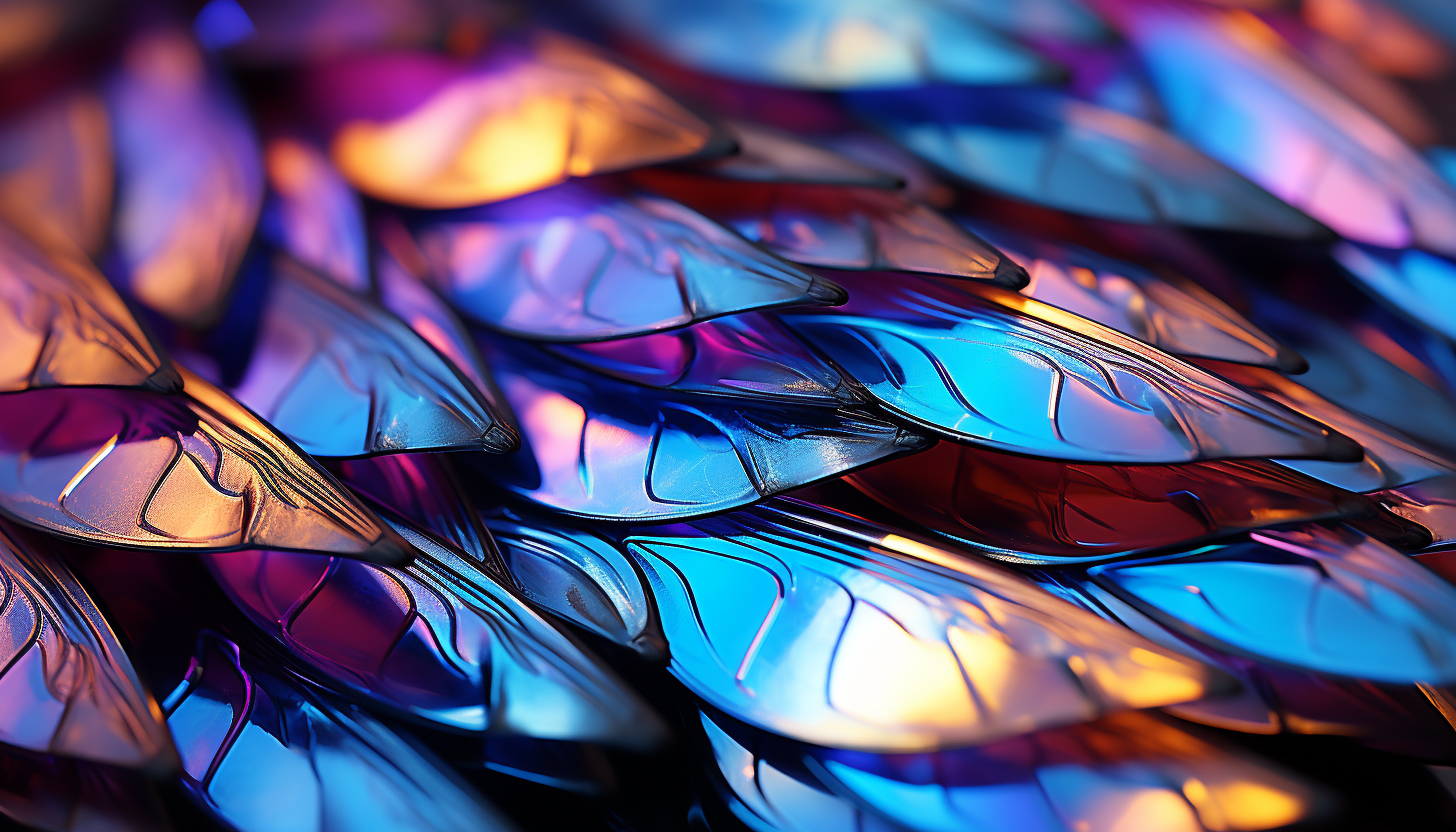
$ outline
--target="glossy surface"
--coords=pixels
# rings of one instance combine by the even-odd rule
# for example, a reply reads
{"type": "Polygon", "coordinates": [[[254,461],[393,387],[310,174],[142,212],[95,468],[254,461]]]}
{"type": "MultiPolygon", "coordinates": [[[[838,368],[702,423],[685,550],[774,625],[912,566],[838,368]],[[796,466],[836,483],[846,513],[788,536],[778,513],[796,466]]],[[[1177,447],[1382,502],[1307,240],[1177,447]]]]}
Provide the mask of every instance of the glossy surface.
{"type": "Polygon", "coordinates": [[[902,515],[941,534],[978,544],[976,551],[1015,562],[1075,562],[1193,542],[1215,536],[1284,523],[1369,516],[1377,510],[1372,502],[1264,460],[1204,462],[1173,466],[1121,466],[1067,463],[1009,455],[943,441],[925,453],[860,470],[848,482],[902,515]]]}
{"type": "Polygon", "coordinates": [[[310,105],[335,123],[330,152],[344,178],[365,194],[389,202],[420,207],[458,207],[509,198],[566,180],[688,157],[705,149],[714,138],[710,126],[642,79],[606,59],[581,42],[557,35],[537,34],[526,48],[498,47],[488,59],[471,64],[422,53],[366,56],[318,70],[306,84],[310,105]]]}
{"type": "Polygon", "coordinates": [[[1448,337],[1456,337],[1456,317],[1450,310],[1456,298],[1456,262],[1416,249],[1391,250],[1342,242],[1333,247],[1332,255],[1363,287],[1407,315],[1448,337]]]}
{"type": "Polygon", "coordinates": [[[1371,496],[1400,516],[1418,524],[1432,533],[1432,547],[1441,547],[1456,543],[1456,472],[1373,493],[1371,496]]]}
{"type": "MultiPolygon", "coordinates": [[[[1279,36],[1252,15],[1167,5],[1126,16],[1124,30],[1137,46],[1176,133],[1351,240],[1389,247],[1416,246],[1456,254],[1456,195],[1411,147],[1375,118],[1346,99],[1299,62],[1279,36]]],[[[1143,3],[1123,2],[1131,13],[1143,3]]]]}
{"type": "Polygon", "coordinates": [[[165,832],[171,828],[154,784],[143,774],[111,766],[88,763],[7,748],[0,752],[0,813],[29,829],[39,829],[51,832],[90,832],[95,829],[110,832],[165,832]]]}
{"type": "Polygon", "coordinates": [[[1051,88],[945,88],[916,91],[854,94],[851,102],[855,109],[925,159],[977,185],[1049,207],[1127,222],[1162,223],[1248,231],[1278,236],[1303,237],[1317,233],[1317,224],[1229,169],[1147,121],[1077,100],[1051,88]]]}
{"type": "Polygon", "coordinates": [[[1085,725],[1039,732],[970,749],[920,754],[879,755],[806,748],[724,720],[721,726],[704,713],[702,722],[733,813],[756,829],[852,831],[891,828],[936,832],[999,825],[1034,832],[1111,832],[1135,829],[1221,832],[1278,828],[1316,813],[1323,795],[1254,757],[1216,743],[1169,720],[1137,712],[1107,717],[1085,725]]]}
{"type": "Polygon", "coordinates": [[[110,78],[105,89],[113,130],[118,178],[114,227],[115,243],[129,290],[140,302],[179,324],[201,327],[217,321],[235,273],[252,236],[263,196],[263,174],[259,148],[248,119],[221,79],[212,75],[195,46],[180,32],[160,30],[128,44],[119,71],[110,78]]]}
{"type": "Polygon", "coordinates": [[[1359,453],[1354,444],[1286,408],[1252,397],[1225,381],[1095,322],[1012,293],[962,282],[913,276],[839,273],[852,295],[846,306],[823,314],[786,314],[782,319],[893,413],[939,433],[996,449],[1066,460],[1131,463],[1160,463],[1254,456],[1348,458],[1359,453]]]}
{"type": "Polygon", "coordinates": [[[902,86],[933,82],[984,84],[1032,82],[1054,78],[1055,68],[1033,52],[964,15],[958,15],[938,3],[921,0],[884,4],[868,0],[760,0],[731,4],[684,4],[663,0],[594,3],[614,25],[676,61],[702,71],[763,84],[829,89],[902,86]]]}
{"type": "Polygon", "coordinates": [[[49,387],[86,386],[142,387],[166,393],[180,389],[180,380],[158,346],[106,280],[74,244],[49,232],[33,227],[31,236],[0,220],[0,392],[49,387]]]}
{"type": "Polygon", "coordinates": [[[370,285],[369,255],[363,208],[360,198],[346,183],[323,151],[308,141],[290,137],[279,137],[268,142],[264,152],[265,166],[270,193],[260,230],[265,236],[300,262],[354,290],[367,291],[370,285]]]}
{"type": "Polygon", "coordinates": [[[0,413],[0,508],[13,517],[53,533],[109,546],[178,549],[232,549],[249,545],[314,550],[389,562],[405,557],[404,548],[386,527],[330,476],[250,412],[215,388],[183,369],[184,395],[163,396],[149,393],[106,390],[39,390],[16,395],[0,413]]]}
{"type": "Polygon", "coordinates": [[[287,829],[302,832],[340,832],[384,828],[425,832],[451,832],[458,829],[507,830],[513,827],[420,752],[365,713],[352,708],[346,712],[249,659],[242,659],[235,644],[206,632],[185,679],[167,699],[168,722],[182,754],[186,784],[199,801],[240,832],[287,829]]]}
{"type": "Polygon", "coordinates": [[[818,407],[786,409],[776,402],[654,391],[576,368],[527,345],[507,349],[498,341],[487,355],[522,426],[523,452],[476,465],[482,473],[513,492],[562,513],[608,520],[644,520],[694,516],[733,508],[903,452],[925,447],[929,442],[886,421],[867,409],[818,407]]]}
{"type": "Polygon", "coordinates": [[[786,501],[684,525],[647,529],[628,537],[626,546],[647,575],[672,652],[671,672],[697,695],[737,718],[800,741],[867,750],[922,751],[983,742],[1049,726],[1083,722],[1109,711],[1190,701],[1217,687],[1222,677],[1063,602],[1003,567],[952,553],[844,515],[786,501]]]}
{"type": "Polygon", "coordinates": [[[236,603],[296,656],[344,690],[435,725],[458,730],[519,734],[546,739],[601,742],[645,750],[659,742],[663,730],[649,710],[609,671],[459,553],[406,526],[397,527],[415,548],[416,561],[408,567],[387,568],[329,557],[266,551],[225,554],[207,559],[212,572],[236,603]]]}
{"type": "Polygon", "coordinates": [[[1307,526],[1294,531],[1255,532],[1249,543],[1220,547],[1180,558],[1111,564],[1090,570],[1098,582],[1171,629],[1219,648],[1277,663],[1325,673],[1399,683],[1450,683],[1456,676],[1456,589],[1408,558],[1352,530],[1307,526]]]}
{"type": "Polygon", "coordinates": [[[689,205],[787,260],[802,264],[841,269],[881,269],[931,273],[991,281],[1014,289],[1025,285],[1026,273],[995,249],[925,205],[913,201],[899,192],[846,187],[723,182],[670,171],[645,171],[635,177],[648,188],[689,205]]]}
{"type": "Polygon", "coordinates": [[[0,123],[0,205],[6,213],[24,212],[32,221],[49,225],[52,230],[92,255],[100,252],[106,239],[110,222],[114,171],[109,120],[101,97],[92,89],[80,88],[61,93],[0,123]]]}
{"type": "Polygon", "coordinates": [[[737,146],[733,155],[686,165],[693,172],[723,179],[771,183],[817,184],[894,189],[902,183],[895,174],[880,171],[788,133],[751,122],[725,119],[722,126],[737,146]]]}
{"type": "Polygon", "coordinates": [[[402,321],[358,294],[349,292],[281,255],[273,260],[267,299],[257,343],[247,371],[232,393],[310,453],[322,456],[350,456],[424,449],[481,449],[504,452],[514,446],[514,434],[476,388],[402,321]]]}
{"type": "Polygon", "coordinates": [[[502,513],[487,519],[487,524],[498,545],[514,585],[530,602],[569,622],[635,650],[653,660],[665,657],[666,645],[648,589],[629,558],[612,541],[593,531],[574,527],[548,515],[529,513],[502,513]]]}
{"type": "Polygon", "coordinates": [[[969,227],[1026,269],[1031,281],[1020,290],[1021,294],[1103,324],[1172,354],[1276,367],[1285,372],[1300,373],[1307,365],[1303,358],[1278,342],[1200,286],[1185,279],[1159,277],[1131,263],[1118,261],[1076,246],[1062,245],[1013,232],[982,222],[966,222],[969,227]]]}
{"type": "Polygon", "coordinates": [[[818,358],[773,318],[760,313],[745,313],[700,323],[676,330],[602,342],[551,346],[552,354],[602,374],[662,390],[736,396],[802,406],[863,406],[864,400],[831,365],[818,358]]]}
{"type": "Polygon", "coordinates": [[[422,249],[430,258],[437,287],[461,312],[479,322],[521,337],[561,341],[588,341],[643,333],[685,325],[699,320],[757,308],[835,302],[843,296],[838,287],[775,258],[681,204],[660,198],[621,196],[599,189],[569,184],[505,203],[423,218],[417,233],[422,249]]]}
{"type": "Polygon", "coordinates": [[[176,758],[155,702],[143,687],[115,634],[50,542],[0,524],[0,667],[0,742],[39,753],[164,772],[174,765],[176,758]]]}
{"type": "Polygon", "coordinates": [[[1328,462],[1316,460],[1279,460],[1280,464],[1347,490],[1366,492],[1399,486],[1431,477],[1456,472],[1456,464],[1443,453],[1432,449],[1376,422],[1345,410],[1296,382],[1270,370],[1209,362],[1211,368],[1245,388],[1331,426],[1360,444],[1364,452],[1363,459],[1353,462],[1328,462]]]}

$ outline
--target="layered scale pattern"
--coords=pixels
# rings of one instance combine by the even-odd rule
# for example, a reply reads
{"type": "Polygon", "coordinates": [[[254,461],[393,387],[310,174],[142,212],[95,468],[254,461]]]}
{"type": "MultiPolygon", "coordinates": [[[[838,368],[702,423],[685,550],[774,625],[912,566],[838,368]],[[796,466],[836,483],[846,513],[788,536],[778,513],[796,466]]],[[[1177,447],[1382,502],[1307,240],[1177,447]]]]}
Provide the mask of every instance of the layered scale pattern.
{"type": "Polygon", "coordinates": [[[1456,827],[1456,4],[1410,0],[163,0],[0,3],[0,824],[59,832],[336,832],[576,829],[621,832],[1408,832],[1456,827]]]}

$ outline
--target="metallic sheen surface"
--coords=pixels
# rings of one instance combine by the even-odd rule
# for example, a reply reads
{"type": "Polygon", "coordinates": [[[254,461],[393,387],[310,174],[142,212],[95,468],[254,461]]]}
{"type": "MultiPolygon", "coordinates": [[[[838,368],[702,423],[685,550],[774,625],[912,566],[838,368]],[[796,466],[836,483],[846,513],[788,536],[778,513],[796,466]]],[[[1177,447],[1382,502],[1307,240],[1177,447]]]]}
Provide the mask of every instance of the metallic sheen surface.
{"type": "Polygon", "coordinates": [[[82,386],[140,387],[162,392],[178,391],[182,383],[161,350],[110,285],[75,244],[53,232],[31,227],[29,234],[0,219],[0,392],[49,387],[82,386]]]}
{"type": "Polygon", "coordinates": [[[733,508],[907,451],[924,448],[929,441],[892,424],[867,408],[785,408],[778,402],[655,391],[579,369],[530,346],[516,346],[508,352],[496,341],[488,357],[521,424],[524,450],[516,455],[479,461],[475,468],[507,489],[562,513],[606,520],[654,520],[695,516],[733,508]]]}
{"type": "Polygon", "coordinates": [[[1377,512],[1375,503],[1265,460],[1223,461],[1157,466],[1097,465],[1020,457],[944,441],[926,452],[861,470],[847,480],[886,506],[939,533],[976,544],[976,552],[1019,562],[1077,562],[1189,543],[1239,531],[1294,522],[1364,517],[1377,512]]]}
{"type": "Polygon", "coordinates": [[[697,173],[728,180],[774,183],[815,184],[894,189],[902,184],[898,176],[878,170],[783,131],[748,121],[725,119],[722,126],[737,146],[736,152],[728,156],[695,163],[686,163],[685,167],[697,173]]]}
{"type": "Polygon", "coordinates": [[[477,388],[400,319],[372,303],[279,254],[273,261],[270,286],[257,343],[246,373],[232,393],[312,455],[352,456],[413,450],[470,448],[503,451],[514,446],[514,431],[491,408],[477,388]]]}
{"type": "Polygon", "coordinates": [[[222,310],[235,272],[252,237],[263,194],[263,173],[259,147],[248,118],[221,79],[212,74],[194,45],[179,31],[159,30],[128,43],[119,71],[106,84],[106,98],[113,128],[118,179],[114,227],[115,242],[129,291],[143,304],[179,324],[200,327],[214,323],[222,310]]]}
{"type": "Polygon", "coordinates": [[[85,389],[39,390],[15,395],[0,413],[0,510],[21,521],[59,535],[110,546],[204,550],[262,546],[321,551],[391,563],[406,556],[401,542],[374,515],[323,470],[237,402],[184,369],[184,394],[168,396],[139,392],[85,389]]]}
{"type": "Polygon", "coordinates": [[[490,58],[472,64],[425,53],[386,53],[347,60],[318,70],[306,85],[314,107],[338,123],[329,150],[345,179],[365,194],[388,202],[430,208],[458,207],[509,198],[566,180],[688,157],[704,150],[715,137],[707,124],[640,77],[607,60],[586,44],[563,36],[542,33],[523,48],[500,47],[490,58]]]}
{"type": "Polygon", "coordinates": [[[1254,532],[1249,543],[1207,548],[1183,557],[1112,564],[1091,569],[1096,581],[1169,628],[1222,649],[1281,664],[1336,675],[1399,683],[1449,683],[1456,679],[1456,588],[1406,557],[1355,531],[1310,525],[1291,531],[1254,532]]]}
{"type": "Polygon", "coordinates": [[[437,288],[466,316],[516,336],[557,341],[590,341],[666,329],[725,314],[766,307],[834,302],[842,298],[842,290],[826,280],[808,274],[768,254],[681,204],[660,198],[616,195],[607,190],[572,184],[498,204],[421,218],[417,236],[432,265],[437,288]]]}
{"type": "Polygon", "coordinates": [[[1082,722],[1110,711],[1172,704],[1197,698],[1218,687],[1223,677],[1057,599],[1005,568],[939,548],[848,516],[784,500],[758,508],[686,524],[640,530],[625,543],[647,575],[672,653],[670,669],[693,692],[734,717],[793,739],[841,748],[909,752],[985,742],[1044,727],[1082,722]]]}
{"type": "Polygon", "coordinates": [[[941,88],[909,92],[855,93],[852,106],[921,156],[971,183],[1049,207],[1126,222],[1163,223],[1245,231],[1289,237],[1306,237],[1316,233],[1320,226],[1296,210],[1150,122],[1074,99],[1052,88],[941,88]]]}
{"type": "Polygon", "coordinates": [[[1031,282],[1019,290],[1022,294],[1105,325],[1172,354],[1275,367],[1285,372],[1301,373],[1308,365],[1296,352],[1284,346],[1197,284],[1185,279],[1158,276],[1131,263],[1118,261],[1077,246],[1063,245],[1019,234],[982,222],[966,222],[973,231],[994,244],[1028,272],[1031,282]]]}
{"type": "Polygon", "coordinates": [[[606,668],[459,553],[408,527],[396,526],[415,548],[416,561],[408,567],[390,568],[322,556],[266,551],[234,553],[207,558],[214,576],[251,618],[295,655],[347,691],[429,723],[459,730],[517,734],[545,739],[600,742],[645,750],[658,743],[663,731],[647,707],[606,668]]]}
{"type": "Polygon", "coordinates": [[[514,828],[473,793],[388,728],[355,707],[346,711],[240,654],[237,646],[215,634],[204,633],[185,679],[167,698],[168,722],[182,754],[186,786],[206,807],[240,832],[344,832],[384,828],[412,832],[501,831],[514,828]]]}
{"type": "Polygon", "coordinates": [[[866,0],[759,0],[730,4],[701,3],[685,4],[664,0],[624,0],[594,3],[614,25],[676,61],[702,71],[763,84],[827,89],[904,86],[932,82],[983,84],[1035,82],[1054,78],[1055,67],[1028,49],[971,18],[932,0],[910,0],[889,4],[866,0]]]}
{"type": "Polygon", "coordinates": [[[1456,337],[1456,316],[1451,311],[1456,298],[1456,264],[1445,258],[1415,249],[1397,250],[1385,249],[1348,242],[1339,242],[1331,252],[1335,260],[1366,289],[1403,313],[1450,338],[1456,337]]]}
{"type": "Polygon", "coordinates": [[[800,264],[841,269],[880,269],[930,273],[990,281],[1015,289],[1026,284],[1026,272],[988,244],[930,208],[894,191],[816,185],[728,182],[673,171],[653,170],[636,174],[636,179],[648,188],[690,206],[784,258],[800,264]]]}
{"type": "Polygon", "coordinates": [[[1360,452],[1353,442],[1290,410],[1250,395],[1223,380],[1134,339],[1089,320],[1017,294],[965,282],[906,275],[842,272],[837,275],[851,291],[848,305],[820,314],[791,313],[782,319],[896,415],[941,434],[1002,450],[1066,460],[1146,464],[1263,456],[1350,459],[1360,452]]]}
{"type": "Polygon", "coordinates": [[[36,752],[164,773],[176,765],[176,756],[156,704],[139,680],[113,630],[51,544],[40,536],[0,523],[0,669],[0,743],[36,752]]]}

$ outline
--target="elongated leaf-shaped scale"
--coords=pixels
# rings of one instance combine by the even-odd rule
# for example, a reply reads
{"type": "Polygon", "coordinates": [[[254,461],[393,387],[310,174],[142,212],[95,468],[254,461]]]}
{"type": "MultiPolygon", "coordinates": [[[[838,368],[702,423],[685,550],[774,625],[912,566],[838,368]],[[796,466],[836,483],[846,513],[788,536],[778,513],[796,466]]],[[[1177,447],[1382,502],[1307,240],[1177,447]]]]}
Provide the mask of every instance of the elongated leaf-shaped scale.
{"type": "Polygon", "coordinates": [[[718,141],[710,126],[643,79],[617,65],[583,43],[563,36],[541,33],[524,46],[500,45],[484,60],[472,63],[421,53],[380,54],[343,60],[310,72],[302,85],[309,107],[332,127],[331,155],[347,182],[368,196],[396,204],[433,208],[461,207],[504,199],[579,177],[680,159],[703,152],[718,141]]]}
{"type": "Polygon", "coordinates": [[[1221,461],[1162,466],[1094,465],[1014,456],[944,441],[925,453],[873,466],[850,475],[849,482],[900,514],[941,534],[976,544],[977,551],[1017,562],[1083,561],[1183,544],[1255,528],[1295,522],[1365,517],[1380,511],[1376,503],[1264,460],[1221,461]]]}
{"type": "Polygon", "coordinates": [[[853,93],[851,106],[925,159],[971,183],[1052,208],[1125,222],[1164,223],[1302,238],[1319,233],[1320,225],[1248,180],[1150,122],[1081,101],[1053,88],[995,88],[941,87],[911,91],[853,93]]]}
{"type": "Polygon", "coordinates": [[[577,528],[541,513],[498,511],[485,519],[515,587],[532,603],[576,625],[635,650],[652,660],[665,658],[666,644],[648,589],[639,574],[617,543],[589,529],[577,528]]]}
{"type": "Polygon", "coordinates": [[[413,450],[470,448],[500,451],[513,447],[513,433],[470,381],[398,318],[359,295],[342,288],[281,255],[275,258],[258,340],[246,373],[232,393],[312,455],[342,457],[413,450]]]}
{"type": "Polygon", "coordinates": [[[895,189],[902,184],[898,176],[880,171],[786,132],[752,122],[726,118],[722,125],[736,145],[736,152],[730,155],[704,161],[682,163],[681,168],[722,180],[805,185],[833,185],[863,188],[895,189]]]}
{"type": "Polygon", "coordinates": [[[1236,457],[1358,458],[1359,448],[1351,441],[1285,407],[1262,400],[1221,379],[1132,338],[1074,314],[995,287],[919,276],[840,272],[852,295],[848,305],[825,314],[788,313],[781,319],[862,386],[888,411],[935,432],[995,449],[1065,460],[1114,463],[1172,463],[1236,457]]]}
{"type": "Polygon", "coordinates": [[[179,324],[201,328],[215,322],[223,309],[235,273],[254,232],[263,197],[263,175],[260,151],[246,114],[184,33],[161,29],[129,42],[119,68],[106,85],[107,104],[113,128],[118,180],[114,226],[115,242],[126,284],[141,303],[179,324]]]}
{"type": "Polygon", "coordinates": [[[1210,362],[1206,364],[1245,388],[1331,426],[1360,444],[1364,451],[1363,459],[1353,462],[1328,462],[1317,460],[1278,460],[1281,464],[1348,490],[1368,492],[1400,486],[1432,477],[1456,472],[1456,461],[1375,421],[1347,411],[1296,382],[1271,370],[1210,362]]]}
{"type": "Polygon", "coordinates": [[[0,752],[0,813],[27,828],[56,832],[89,832],[94,829],[115,832],[168,832],[172,829],[154,784],[145,774],[117,767],[7,748],[0,752]]]}
{"type": "Polygon", "coordinates": [[[8,213],[23,212],[32,221],[67,239],[90,255],[99,254],[108,235],[114,180],[110,130],[104,103],[95,91],[84,87],[65,91],[0,124],[0,203],[8,213]]]}
{"type": "Polygon", "coordinates": [[[369,250],[362,201],[338,172],[323,150],[303,139],[281,136],[268,141],[264,153],[265,170],[270,191],[260,223],[260,233],[300,262],[356,291],[367,291],[370,286],[369,250]]]}
{"type": "Polygon", "coordinates": [[[1445,547],[1456,542],[1456,472],[1372,493],[1372,497],[1387,507],[1390,511],[1427,529],[1432,535],[1431,547],[1445,547]]]}
{"type": "Polygon", "coordinates": [[[1401,137],[1303,66],[1280,36],[1254,16],[1142,0],[1117,0],[1100,4],[1120,12],[1120,26],[1136,48],[1157,90],[1175,133],[1349,239],[1387,247],[1415,246],[1456,255],[1456,194],[1401,137]]]}
{"type": "Polygon", "coordinates": [[[400,539],[333,478],[251,412],[219,390],[183,369],[184,394],[167,396],[141,392],[88,389],[40,390],[14,395],[0,413],[0,510],[20,521],[60,535],[107,546],[199,550],[221,550],[261,546],[318,551],[392,563],[407,557],[400,539]]]}
{"type": "Polygon", "coordinates": [[[1179,830],[1274,829],[1322,813],[1327,795],[1255,757],[1222,744],[1198,731],[1142,711],[1109,716],[1083,725],[1039,731],[973,748],[918,754],[868,754],[807,747],[772,736],[723,717],[700,717],[732,811],[753,827],[787,831],[817,829],[851,832],[893,822],[893,828],[930,831],[976,827],[1012,818],[1019,828],[1044,832],[1110,832],[1117,829],[1179,830]]]}
{"type": "Polygon", "coordinates": [[[475,469],[509,490],[559,512],[602,520],[652,520],[694,516],[734,508],[901,453],[926,447],[928,441],[889,422],[867,407],[784,407],[783,402],[656,391],[577,368],[530,346],[493,341],[488,356],[522,428],[523,452],[512,456],[476,462],[475,469]]]}
{"type": "Polygon", "coordinates": [[[421,751],[357,708],[343,709],[241,653],[236,645],[214,634],[204,632],[186,676],[163,705],[183,759],[184,783],[200,803],[241,832],[296,828],[316,832],[355,832],[383,828],[421,832],[449,832],[460,829],[509,830],[513,826],[421,751]]]}
{"type": "Polygon", "coordinates": [[[546,739],[600,742],[646,750],[659,742],[664,730],[644,704],[609,671],[458,552],[411,528],[397,527],[417,550],[414,564],[394,569],[322,556],[262,550],[207,558],[210,569],[237,604],[258,624],[304,662],[344,690],[426,722],[456,730],[510,733],[546,739]]]}
{"type": "Polygon", "coordinates": [[[0,523],[0,631],[3,635],[0,657],[0,698],[7,704],[0,718],[0,742],[34,752],[162,772],[175,765],[176,756],[156,705],[139,680],[114,632],[54,548],[39,536],[0,523]]]}
{"type": "Polygon", "coordinates": [[[1218,687],[1222,677],[1058,599],[1001,566],[952,552],[845,515],[785,501],[683,525],[644,529],[626,539],[627,548],[647,575],[671,650],[670,670],[697,695],[738,719],[805,742],[842,748],[905,752],[981,743],[1043,727],[1083,722],[1112,711],[1193,700],[1218,687]]]}
{"type": "Polygon", "coordinates": [[[479,322],[517,336],[556,341],[591,341],[667,329],[735,312],[788,305],[833,303],[842,299],[842,289],[794,268],[678,203],[660,198],[620,196],[602,189],[567,185],[504,203],[421,218],[418,232],[421,247],[430,258],[437,287],[463,314],[479,322]]]}
{"type": "Polygon", "coordinates": [[[1456,589],[1407,557],[1355,531],[1310,525],[1291,531],[1253,532],[1251,541],[1181,557],[1094,566],[1090,572],[1099,584],[1171,629],[1221,649],[1280,664],[1336,675],[1405,684],[1448,684],[1456,679],[1456,589]]]}
{"type": "Polygon", "coordinates": [[[792,2],[788,0],[761,0],[729,8],[710,5],[684,6],[663,0],[594,3],[615,27],[675,61],[701,71],[762,84],[823,89],[911,86],[924,83],[1015,84],[1051,80],[1057,74],[1054,66],[1031,51],[971,18],[935,3],[918,0],[887,5],[867,0],[792,2]]]}
{"type": "Polygon", "coordinates": [[[157,345],[105,279],[72,242],[35,228],[34,237],[15,226],[0,220],[0,360],[0,392],[49,387],[86,386],[139,387],[169,393],[181,387],[178,375],[157,345]]]}
{"type": "Polygon", "coordinates": [[[816,185],[728,182],[667,170],[647,170],[635,174],[635,179],[653,191],[689,205],[787,260],[807,265],[844,269],[880,269],[930,273],[990,281],[1015,289],[1025,285],[1027,277],[1023,269],[982,240],[930,208],[894,191],[816,185]]]}
{"type": "Polygon", "coordinates": [[[1030,282],[1019,290],[1024,295],[1090,319],[1176,355],[1276,367],[1285,373],[1301,373],[1309,366],[1299,354],[1272,338],[1201,287],[1185,279],[1157,276],[1133,264],[1121,262],[1075,246],[1059,244],[1019,234],[982,222],[965,222],[977,234],[990,241],[1027,270],[1030,282]]]}
{"type": "Polygon", "coordinates": [[[816,356],[769,315],[746,312],[666,332],[641,335],[631,338],[549,347],[553,354],[606,375],[663,390],[733,396],[779,401],[786,405],[817,406],[864,405],[864,398],[832,366],[816,356]]]}

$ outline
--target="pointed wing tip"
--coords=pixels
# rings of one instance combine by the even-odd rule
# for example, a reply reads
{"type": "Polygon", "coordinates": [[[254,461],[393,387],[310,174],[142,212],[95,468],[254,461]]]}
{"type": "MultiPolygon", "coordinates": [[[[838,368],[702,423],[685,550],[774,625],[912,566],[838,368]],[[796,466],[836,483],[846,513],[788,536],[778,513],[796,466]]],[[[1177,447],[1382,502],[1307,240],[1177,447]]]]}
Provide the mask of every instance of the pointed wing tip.
{"type": "Polygon", "coordinates": [[[519,432],[512,427],[497,421],[482,435],[481,442],[484,450],[493,453],[501,453],[506,454],[518,452],[522,446],[522,442],[519,432]]]}
{"type": "Polygon", "coordinates": [[[171,364],[166,364],[151,374],[142,382],[141,387],[146,390],[169,395],[181,393],[184,387],[184,382],[180,373],[171,364]]]}
{"type": "Polygon", "coordinates": [[[348,557],[384,566],[398,567],[410,565],[414,560],[414,550],[402,535],[386,524],[381,524],[385,530],[381,536],[358,553],[351,553],[348,557]]]}
{"type": "Polygon", "coordinates": [[[814,273],[808,287],[805,291],[805,296],[808,302],[829,306],[840,306],[846,303],[849,298],[848,291],[838,284],[814,273]]]}
{"type": "Polygon", "coordinates": [[[1326,443],[1322,458],[1328,461],[1339,462],[1361,462],[1365,456],[1364,448],[1355,440],[1343,434],[1325,427],[1324,431],[1326,443]]]}
{"type": "Polygon", "coordinates": [[[1294,349],[1279,343],[1274,361],[1275,368],[1285,375],[1300,375],[1306,373],[1311,368],[1308,360],[1294,349]]]}
{"type": "Polygon", "coordinates": [[[1025,268],[1003,255],[993,271],[991,282],[995,285],[1018,291],[1030,284],[1030,277],[1025,268]]]}

